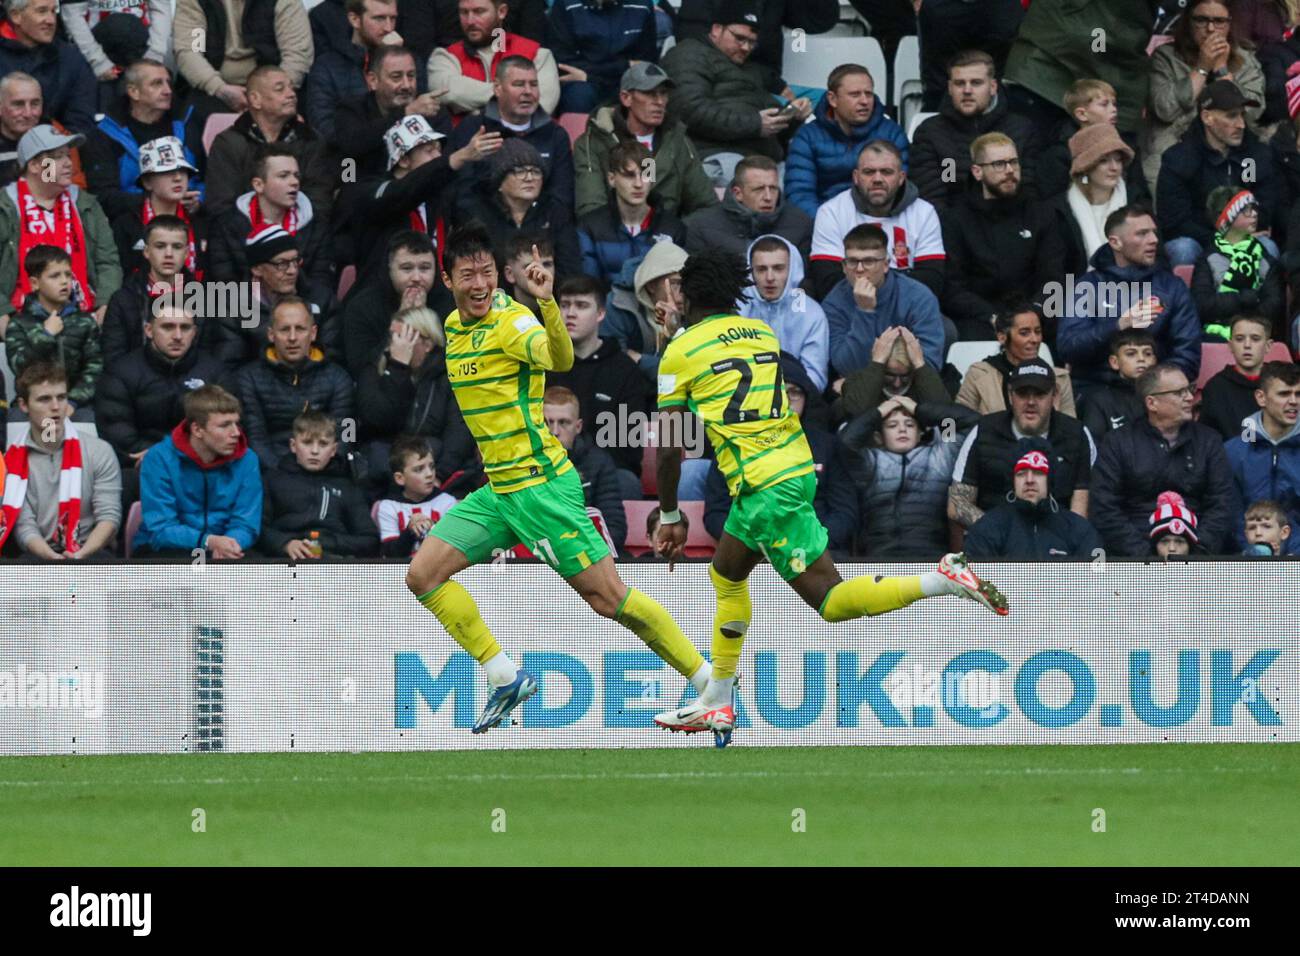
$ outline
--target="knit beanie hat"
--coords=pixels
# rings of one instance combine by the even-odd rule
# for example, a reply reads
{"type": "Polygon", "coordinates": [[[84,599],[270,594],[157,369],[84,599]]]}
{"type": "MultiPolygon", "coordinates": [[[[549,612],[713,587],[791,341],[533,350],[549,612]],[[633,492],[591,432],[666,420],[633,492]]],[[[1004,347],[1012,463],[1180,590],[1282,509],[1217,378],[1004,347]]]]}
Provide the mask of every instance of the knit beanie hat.
{"type": "Polygon", "coordinates": [[[1231,186],[1220,186],[1212,190],[1207,198],[1207,212],[1218,234],[1223,235],[1228,232],[1236,218],[1252,205],[1258,206],[1258,202],[1252,191],[1231,186]]]}
{"type": "Polygon", "coordinates": [[[505,139],[501,147],[489,160],[489,170],[492,188],[497,189],[508,174],[521,167],[534,166],[545,170],[543,160],[538,150],[525,140],[515,137],[505,139]]]}
{"type": "Polygon", "coordinates": [[[1134,151],[1120,137],[1114,126],[1108,123],[1098,123],[1082,128],[1069,139],[1068,144],[1072,159],[1070,172],[1072,176],[1080,175],[1093,167],[1107,155],[1117,151],[1123,153],[1125,166],[1134,160],[1134,151]]]}
{"type": "Polygon", "coordinates": [[[1151,525],[1150,538],[1156,541],[1167,535],[1180,535],[1186,537],[1191,544],[1199,541],[1196,533],[1197,517],[1186,504],[1181,495],[1172,491],[1165,491],[1158,496],[1156,507],[1149,520],[1151,525]]]}
{"type": "Polygon", "coordinates": [[[299,249],[295,236],[278,225],[269,225],[249,236],[246,241],[246,257],[250,267],[266,263],[284,251],[299,249]]]}

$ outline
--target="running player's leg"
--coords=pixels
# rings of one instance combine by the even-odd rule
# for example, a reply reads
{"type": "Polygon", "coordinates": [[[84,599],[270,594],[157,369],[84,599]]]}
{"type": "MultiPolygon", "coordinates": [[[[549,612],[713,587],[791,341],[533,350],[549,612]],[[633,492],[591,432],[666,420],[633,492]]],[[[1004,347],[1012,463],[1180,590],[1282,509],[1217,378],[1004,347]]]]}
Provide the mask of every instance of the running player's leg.
{"type": "Polygon", "coordinates": [[[964,555],[946,554],[936,570],[917,575],[893,576],[879,575],[842,579],[828,553],[824,552],[807,570],[788,582],[802,599],[828,622],[843,622],[865,616],[875,616],[903,608],[923,598],[954,595],[976,600],[1002,616],[1007,613],[1007,601],[993,585],[978,578],[965,564],[964,555]]]}
{"type": "Polygon", "coordinates": [[[762,554],[746,545],[741,539],[724,530],[709,569],[710,579],[715,591],[716,601],[711,653],[713,674],[702,698],[708,704],[729,704],[737,666],[752,614],[752,606],[747,579],[762,558],[762,554]]]}

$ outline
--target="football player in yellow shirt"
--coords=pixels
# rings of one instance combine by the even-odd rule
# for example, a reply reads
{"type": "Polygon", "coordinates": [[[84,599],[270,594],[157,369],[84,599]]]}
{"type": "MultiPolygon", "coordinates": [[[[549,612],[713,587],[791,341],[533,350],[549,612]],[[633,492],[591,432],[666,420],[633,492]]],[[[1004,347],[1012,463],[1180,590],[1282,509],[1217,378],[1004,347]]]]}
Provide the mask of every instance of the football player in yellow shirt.
{"type": "MultiPolygon", "coordinates": [[[[681,554],[686,535],[679,517],[677,494],[682,455],[683,409],[688,409],[702,419],[733,500],[709,573],[717,597],[712,646],[712,677],[700,699],[682,708],[655,716],[658,726],[687,732],[714,731],[717,746],[726,746],[734,725],[733,691],[735,670],[752,613],[747,577],[765,556],[799,596],[830,623],[897,610],[925,597],[953,594],[978,601],[1001,616],[1008,613],[1007,601],[995,586],[976,577],[962,554],[945,554],[935,571],[915,576],[841,578],[827,551],[828,535],[812,508],[817,483],[812,455],[801,425],[790,411],[781,374],[778,339],[766,322],[736,315],[734,308],[750,278],[744,259],[717,249],[690,255],[681,273],[684,322],[664,348],[659,367],[658,486],[662,514],[655,550],[671,560],[681,554]]],[[[655,310],[673,326],[677,318],[671,305],[663,303],[655,310]]]]}
{"type": "Polygon", "coordinates": [[[606,544],[587,514],[580,480],[562,445],[547,429],[542,412],[546,370],[570,370],[574,361],[572,343],[553,293],[553,275],[542,265],[536,246],[518,285],[538,302],[542,321],[500,290],[490,236],[482,226],[472,222],[448,237],[443,252],[443,277],[458,307],[445,321],[447,375],[459,406],[481,453],[489,482],[455,505],[430,529],[406,576],[407,587],[484,670],[493,689],[473,732],[478,734],[495,726],[538,689],[536,678],[513,663],[487,628],[472,597],[452,576],[522,542],[563,577],[597,613],[628,628],[701,691],[706,687],[711,667],[660,604],[622,581],[606,544]]]}

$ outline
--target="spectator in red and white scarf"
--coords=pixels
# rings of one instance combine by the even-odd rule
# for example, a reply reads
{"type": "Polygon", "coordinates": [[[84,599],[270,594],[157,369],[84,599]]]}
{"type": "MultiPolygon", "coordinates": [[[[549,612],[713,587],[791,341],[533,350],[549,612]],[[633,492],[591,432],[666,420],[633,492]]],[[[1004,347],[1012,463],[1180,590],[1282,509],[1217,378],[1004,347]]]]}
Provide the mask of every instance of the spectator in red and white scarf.
{"type": "Polygon", "coordinates": [[[66,376],[61,366],[51,363],[36,363],[27,367],[15,382],[19,408],[31,419],[20,442],[15,442],[5,454],[3,509],[0,513],[0,549],[11,536],[23,552],[47,560],[84,560],[104,548],[113,538],[121,522],[121,475],[115,452],[108,443],[92,435],[79,434],[69,416],[66,376]]]}
{"type": "Polygon", "coordinates": [[[236,200],[234,207],[217,217],[211,226],[207,278],[219,281],[238,281],[244,279],[248,271],[248,261],[245,249],[248,239],[270,226],[279,226],[295,237],[304,261],[304,269],[309,278],[328,287],[334,286],[329,225],[317,216],[312,202],[302,190],[298,159],[290,148],[280,145],[268,145],[260,152],[250,183],[251,189],[236,200]]]}
{"type": "Polygon", "coordinates": [[[73,301],[102,324],[108,298],[121,286],[122,270],[108,221],[96,199],[72,183],[73,167],[70,151],[84,142],[84,136],[59,134],[52,126],[42,124],[30,129],[18,144],[18,160],[23,176],[0,192],[0,288],[10,293],[6,301],[0,301],[0,313],[8,314],[20,306],[32,287],[20,266],[28,253],[38,245],[56,245],[72,257],[74,285],[73,301]]]}
{"type": "Polygon", "coordinates": [[[145,143],[138,152],[140,174],[137,181],[143,191],[130,211],[113,219],[114,236],[123,265],[138,263],[142,249],[144,230],[151,221],[160,216],[176,217],[186,224],[186,251],[183,266],[186,272],[201,281],[203,277],[208,221],[197,191],[191,188],[191,174],[198,172],[185,155],[183,145],[177,137],[165,136],[145,143]]]}

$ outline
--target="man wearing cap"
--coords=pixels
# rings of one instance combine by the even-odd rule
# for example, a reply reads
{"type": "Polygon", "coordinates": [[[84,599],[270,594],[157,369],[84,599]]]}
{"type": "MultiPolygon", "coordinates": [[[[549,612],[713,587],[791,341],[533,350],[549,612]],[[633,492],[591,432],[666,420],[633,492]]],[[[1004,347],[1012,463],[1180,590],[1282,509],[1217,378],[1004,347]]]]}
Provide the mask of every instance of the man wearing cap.
{"type": "MultiPolygon", "coordinates": [[[[359,182],[348,200],[348,212],[359,281],[368,281],[376,277],[384,267],[388,238],[399,231],[414,230],[437,240],[442,234],[441,224],[448,200],[445,194],[459,172],[470,164],[484,159],[501,149],[501,135],[481,127],[465,144],[449,155],[443,155],[444,134],[435,131],[421,115],[408,115],[393,125],[385,134],[389,168],[387,172],[359,182]]],[[[450,307],[450,298],[439,282],[434,286],[441,290],[436,308],[450,307]]]]}
{"type": "Polygon", "coordinates": [[[487,0],[459,0],[458,11],[463,38],[445,48],[435,49],[428,62],[428,80],[431,90],[447,90],[443,103],[456,114],[462,115],[485,107],[494,94],[493,84],[500,62],[507,57],[521,56],[535,63],[538,77],[540,104],[547,114],[553,113],[560,99],[560,83],[555,60],[550,50],[544,48],[536,41],[505,30],[503,25],[508,12],[508,4],[487,0]]]}
{"type": "Polygon", "coordinates": [[[165,136],[141,145],[134,165],[138,172],[137,183],[144,195],[135,194],[133,207],[112,218],[114,237],[124,267],[129,268],[140,262],[144,229],[157,215],[176,216],[187,225],[187,245],[183,269],[189,274],[201,280],[206,251],[208,222],[197,192],[192,185],[192,174],[197,172],[187,157],[182,143],[173,136],[165,136]]]}
{"type": "Polygon", "coordinates": [[[628,67],[619,82],[618,103],[601,107],[589,117],[586,128],[573,146],[576,175],[576,208],[578,217],[601,207],[606,203],[609,152],[620,142],[637,140],[649,150],[654,161],[654,183],[649,199],[656,208],[670,209],[680,217],[718,203],[712,183],[704,172],[701,160],[682,123],[666,117],[672,81],[662,67],[654,63],[638,62],[628,67]]]}
{"type": "MultiPolygon", "coordinates": [[[[540,155],[546,179],[546,194],[572,209],[574,204],[574,168],[569,134],[540,109],[540,89],[536,65],[525,57],[511,56],[499,61],[493,83],[494,97],[480,113],[465,117],[450,135],[447,149],[454,152],[469,142],[480,128],[499,135],[504,139],[520,138],[530,144],[540,155]]],[[[473,179],[481,184],[487,177],[487,169],[484,163],[471,170],[473,179]]]]}
{"type": "Polygon", "coordinates": [[[663,57],[663,66],[675,84],[671,91],[670,110],[686,124],[689,135],[706,161],[706,171],[717,185],[728,185],[738,159],[757,154],[779,162],[784,159],[789,138],[813,109],[807,98],[795,99],[791,90],[775,71],[750,59],[758,39],[758,6],[750,0],[718,0],[714,21],[706,37],[683,39],[663,57]]]}
{"type": "Polygon", "coordinates": [[[1033,561],[1054,558],[1074,558],[1091,559],[1102,544],[1101,536],[1084,517],[1061,507],[1048,490],[1051,467],[1051,446],[1039,439],[1026,439],[1021,448],[1029,448],[1014,464],[1010,499],[995,506],[971,527],[964,540],[964,549],[970,558],[1033,561]]]}
{"type": "MultiPolygon", "coordinates": [[[[752,58],[779,75],[782,70],[785,41],[782,28],[802,30],[806,34],[825,33],[834,27],[839,17],[839,6],[836,0],[759,0],[755,5],[757,16],[757,44],[752,58]]],[[[675,35],[679,43],[689,38],[704,38],[709,35],[712,24],[717,21],[717,12],[723,0],[682,0],[678,8],[675,35]]]]}
{"type": "Polygon", "coordinates": [[[498,262],[505,263],[507,259],[507,245],[514,236],[543,234],[550,239],[555,255],[555,273],[561,279],[582,273],[582,259],[576,228],[569,208],[556,197],[548,197],[544,187],[544,172],[540,156],[526,141],[517,138],[506,141],[489,162],[488,191],[477,189],[458,196],[454,217],[457,226],[476,220],[485,226],[492,237],[494,252],[498,262]]]}
{"type": "Polygon", "coordinates": [[[448,135],[453,131],[449,113],[441,108],[440,98],[432,93],[420,93],[417,70],[421,61],[406,46],[383,44],[367,59],[364,75],[366,93],[338,102],[331,145],[337,155],[356,161],[356,181],[383,174],[387,168],[387,153],[384,143],[384,133],[407,115],[422,115],[435,131],[448,135]]]}
{"type": "Polygon", "coordinates": [[[192,107],[182,114],[173,109],[173,93],[170,72],[160,63],[140,60],[131,64],[124,73],[124,94],[89,136],[83,151],[89,189],[95,193],[110,220],[138,211],[142,190],[138,180],[140,171],[138,159],[141,145],[170,136],[181,144],[181,157],[192,172],[191,183],[195,202],[202,201],[203,190],[199,167],[199,156],[202,151],[202,131],[191,126],[192,107]]]}
{"type": "Polygon", "coordinates": [[[955,463],[948,500],[948,516],[954,521],[969,529],[990,510],[1005,500],[1012,487],[1013,466],[1022,456],[1021,441],[1026,438],[1043,439],[1049,446],[1050,474],[1048,484],[1051,496],[1082,517],[1088,516],[1090,473],[1097,454],[1090,432],[1073,417],[1053,411],[1056,392],[1055,371],[1039,358],[1018,364],[1006,377],[1009,408],[983,416],[967,436],[955,463]]]}
{"type": "Polygon", "coordinates": [[[1230,464],[1219,433],[1193,420],[1195,384],[1179,367],[1165,363],[1149,368],[1136,382],[1136,391],[1145,408],[1145,416],[1105,435],[1101,441],[1091,485],[1091,520],[1102,536],[1109,555],[1140,557],[1149,553],[1149,518],[1162,491],[1175,491],[1182,495],[1188,507],[1200,517],[1197,532],[1208,554],[1220,554],[1232,549],[1234,485],[1230,464]]]}
{"type": "Polygon", "coordinates": [[[315,282],[329,286],[334,284],[329,224],[318,216],[310,200],[300,187],[301,180],[298,161],[291,148],[272,144],[261,151],[250,181],[251,189],[240,196],[233,207],[215,219],[210,230],[208,278],[224,282],[241,280],[248,270],[245,244],[268,226],[277,225],[296,237],[308,276],[315,282]]]}
{"type": "Polygon", "coordinates": [[[18,163],[24,174],[0,192],[0,288],[12,293],[0,307],[0,315],[19,307],[31,284],[21,266],[28,252],[38,245],[55,245],[71,254],[78,306],[93,315],[102,324],[109,299],[122,283],[122,269],[110,225],[96,198],[72,183],[71,149],[84,143],[84,135],[61,135],[48,125],[37,125],[24,134],[18,145],[18,163]]]}
{"type": "Polygon", "coordinates": [[[57,38],[58,4],[55,0],[5,0],[5,18],[0,23],[0,77],[18,70],[33,76],[41,85],[46,113],[76,133],[89,134],[95,127],[94,113],[98,102],[98,91],[95,78],[87,61],[72,44],[57,38]]]}
{"type": "Polygon", "coordinates": [[[613,99],[621,76],[633,61],[657,62],[659,49],[653,0],[585,0],[580,3],[554,3],[549,7],[548,42],[560,70],[561,94],[558,112],[590,113],[599,105],[613,99]]]}
{"type": "Polygon", "coordinates": [[[320,218],[329,220],[335,187],[340,174],[339,160],[330,154],[326,142],[298,117],[298,98],[288,73],[274,65],[256,68],[248,77],[246,90],[249,108],[214,140],[207,161],[205,206],[211,216],[216,217],[228,210],[247,189],[259,152],[270,143],[285,147],[297,156],[303,189],[320,218]]]}
{"type": "Polygon", "coordinates": [[[1049,283],[1059,283],[1064,275],[1065,248],[1054,212],[1047,204],[1026,197],[1022,192],[1019,148],[1007,135],[995,132],[982,135],[970,145],[971,172],[976,188],[966,193],[942,221],[946,254],[946,282],[942,299],[943,313],[954,321],[962,341],[995,339],[995,317],[1009,299],[1041,300],[1049,283]]]}
{"type": "Polygon", "coordinates": [[[1156,207],[1166,253],[1172,266],[1191,265],[1214,241],[1214,228],[1204,214],[1211,190],[1221,185],[1252,191],[1258,201],[1259,217],[1256,231],[1272,255],[1277,256],[1278,248],[1267,235],[1275,216],[1280,216],[1282,185],[1272,151],[1246,125],[1245,108],[1259,106],[1258,102],[1247,98],[1231,80],[1217,80],[1206,85],[1197,100],[1198,113],[1180,142],[1166,150],[1161,160],[1156,187],[1156,207]]]}

